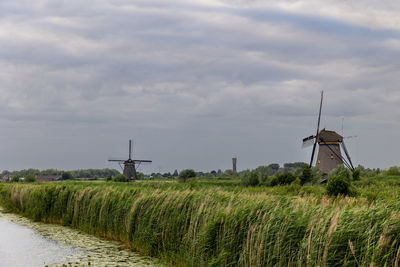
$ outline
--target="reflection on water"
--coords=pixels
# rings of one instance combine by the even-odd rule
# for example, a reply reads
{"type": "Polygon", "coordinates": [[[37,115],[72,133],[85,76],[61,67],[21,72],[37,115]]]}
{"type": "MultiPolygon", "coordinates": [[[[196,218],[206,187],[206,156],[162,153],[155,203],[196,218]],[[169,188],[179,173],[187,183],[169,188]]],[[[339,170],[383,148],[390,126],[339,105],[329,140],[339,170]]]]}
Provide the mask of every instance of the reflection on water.
{"type": "Polygon", "coordinates": [[[30,267],[40,266],[50,264],[60,263],[64,262],[67,256],[77,254],[78,250],[64,246],[50,239],[41,236],[33,230],[11,222],[0,220],[0,266],[9,267],[13,266],[30,267]]]}
{"type": "Polygon", "coordinates": [[[0,267],[17,267],[22,266],[26,267],[47,266],[80,266],[134,266],[138,267],[145,266],[162,266],[156,259],[139,255],[124,248],[117,242],[105,240],[86,234],[80,232],[74,229],[57,225],[39,223],[33,222],[23,217],[14,214],[4,213],[0,210],[0,267]]]}

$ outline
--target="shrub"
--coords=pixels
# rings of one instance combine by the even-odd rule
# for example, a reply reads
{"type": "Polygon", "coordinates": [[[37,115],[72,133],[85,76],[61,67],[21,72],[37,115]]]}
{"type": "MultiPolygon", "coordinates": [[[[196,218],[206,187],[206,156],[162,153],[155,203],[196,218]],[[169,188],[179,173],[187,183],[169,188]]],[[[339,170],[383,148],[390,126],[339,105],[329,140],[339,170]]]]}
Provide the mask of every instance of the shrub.
{"type": "Polygon", "coordinates": [[[111,174],[107,176],[106,179],[107,182],[112,180],[112,175],[111,174]]]}
{"type": "Polygon", "coordinates": [[[312,176],[312,178],[311,183],[314,184],[319,184],[323,178],[327,176],[325,175],[324,177],[324,175],[318,167],[315,166],[311,168],[312,176]]]}
{"type": "Polygon", "coordinates": [[[273,179],[271,181],[271,186],[282,185],[286,185],[290,184],[296,180],[296,178],[292,173],[288,172],[287,173],[279,174],[273,179]]]}
{"type": "Polygon", "coordinates": [[[122,174],[119,174],[115,176],[114,179],[115,182],[126,182],[128,181],[127,177],[122,174]]]}
{"type": "Polygon", "coordinates": [[[247,187],[250,186],[256,186],[260,183],[259,174],[257,171],[253,170],[254,171],[246,171],[242,174],[241,179],[241,181],[242,185],[247,187]]]}
{"type": "Polygon", "coordinates": [[[16,174],[17,175],[13,175],[11,178],[11,182],[19,182],[20,178],[20,176],[16,174]]]}
{"type": "Polygon", "coordinates": [[[350,181],[351,177],[351,171],[342,164],[343,165],[339,165],[334,169],[330,172],[328,177],[330,178],[332,176],[337,175],[342,176],[346,178],[350,181]]]}
{"type": "Polygon", "coordinates": [[[303,185],[306,183],[311,182],[311,181],[313,177],[312,171],[308,164],[304,164],[303,167],[302,171],[302,175],[300,177],[300,184],[303,185]]]}
{"type": "Polygon", "coordinates": [[[178,177],[179,181],[183,182],[187,182],[185,181],[190,178],[196,177],[196,172],[192,169],[185,169],[180,172],[178,177]]]}
{"type": "Polygon", "coordinates": [[[389,176],[398,176],[400,175],[400,171],[398,167],[394,166],[392,167],[390,167],[386,173],[389,176]]]}
{"type": "Polygon", "coordinates": [[[63,172],[62,175],[62,180],[71,180],[72,178],[72,174],[69,172],[63,172]]]}
{"type": "Polygon", "coordinates": [[[236,173],[232,170],[231,169],[227,169],[223,174],[224,177],[230,177],[235,176],[238,174],[236,173]]]}
{"type": "Polygon", "coordinates": [[[27,182],[35,182],[36,180],[36,179],[35,175],[31,174],[30,174],[26,176],[24,181],[27,182]]]}
{"type": "Polygon", "coordinates": [[[350,181],[345,175],[333,174],[331,177],[330,175],[327,186],[327,191],[328,195],[332,196],[343,195],[350,195],[350,189],[351,185],[350,181]]]}
{"type": "Polygon", "coordinates": [[[138,180],[142,180],[145,179],[145,175],[143,173],[139,172],[137,172],[137,178],[138,180]]]}
{"type": "Polygon", "coordinates": [[[360,180],[360,168],[358,168],[354,170],[352,174],[352,177],[354,181],[356,181],[360,180]]]}

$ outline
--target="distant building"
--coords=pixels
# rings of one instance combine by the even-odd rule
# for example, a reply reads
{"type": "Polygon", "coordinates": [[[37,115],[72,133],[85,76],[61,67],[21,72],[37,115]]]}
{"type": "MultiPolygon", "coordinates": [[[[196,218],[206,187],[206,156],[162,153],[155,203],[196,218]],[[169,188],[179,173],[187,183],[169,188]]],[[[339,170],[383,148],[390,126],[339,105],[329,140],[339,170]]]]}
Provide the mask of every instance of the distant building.
{"type": "Polygon", "coordinates": [[[45,182],[58,181],[62,180],[62,176],[60,175],[43,175],[41,176],[36,176],[36,181],[39,182],[45,182]]]}
{"type": "Polygon", "coordinates": [[[233,158],[232,159],[232,169],[233,173],[237,173],[237,158],[235,157],[233,158]]]}

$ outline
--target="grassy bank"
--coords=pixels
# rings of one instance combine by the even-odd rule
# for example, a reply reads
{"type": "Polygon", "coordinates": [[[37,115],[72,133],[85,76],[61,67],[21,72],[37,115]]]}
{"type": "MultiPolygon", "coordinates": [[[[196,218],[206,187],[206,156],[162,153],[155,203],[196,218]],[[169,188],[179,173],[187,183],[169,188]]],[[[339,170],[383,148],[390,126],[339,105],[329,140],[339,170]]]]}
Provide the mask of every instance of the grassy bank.
{"type": "Polygon", "coordinates": [[[355,266],[397,266],[400,260],[400,221],[399,178],[391,177],[386,184],[382,179],[361,180],[358,184],[359,196],[355,198],[329,198],[325,196],[323,187],[306,187],[292,186],[269,188],[260,187],[248,189],[240,187],[236,181],[200,181],[189,184],[179,184],[173,181],[137,182],[132,184],[100,183],[90,183],[6,184],[0,185],[0,200],[4,207],[36,220],[59,223],[71,226],[92,234],[122,241],[134,250],[159,257],[175,266],[355,266]]]}

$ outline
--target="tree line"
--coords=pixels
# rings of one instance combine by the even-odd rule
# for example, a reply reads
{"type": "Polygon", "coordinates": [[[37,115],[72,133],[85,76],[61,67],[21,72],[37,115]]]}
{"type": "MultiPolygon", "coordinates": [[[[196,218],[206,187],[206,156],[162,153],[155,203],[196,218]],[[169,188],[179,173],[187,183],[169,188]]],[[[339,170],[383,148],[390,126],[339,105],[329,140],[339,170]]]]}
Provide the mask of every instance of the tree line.
{"type": "Polygon", "coordinates": [[[61,176],[66,173],[70,174],[71,178],[83,178],[94,179],[105,178],[109,176],[115,176],[121,173],[118,170],[106,168],[102,169],[83,169],[67,171],[55,169],[50,169],[40,170],[31,168],[17,171],[12,171],[4,170],[0,175],[2,177],[6,175],[24,177],[31,175],[38,176],[56,176],[60,175],[61,176]]]}

